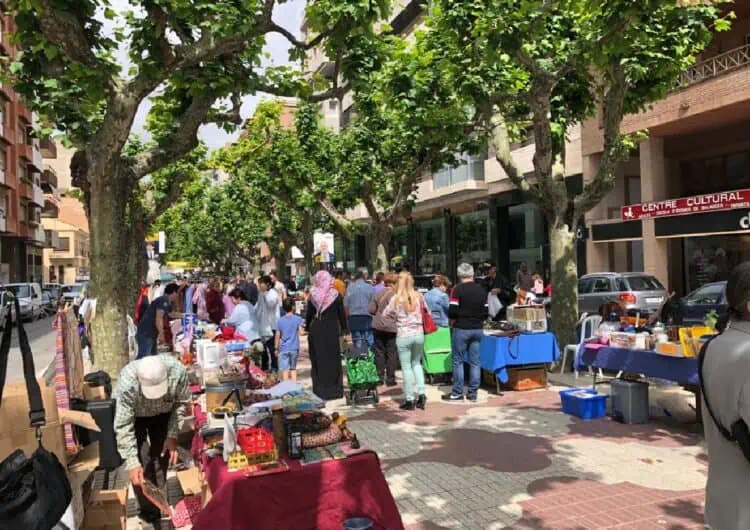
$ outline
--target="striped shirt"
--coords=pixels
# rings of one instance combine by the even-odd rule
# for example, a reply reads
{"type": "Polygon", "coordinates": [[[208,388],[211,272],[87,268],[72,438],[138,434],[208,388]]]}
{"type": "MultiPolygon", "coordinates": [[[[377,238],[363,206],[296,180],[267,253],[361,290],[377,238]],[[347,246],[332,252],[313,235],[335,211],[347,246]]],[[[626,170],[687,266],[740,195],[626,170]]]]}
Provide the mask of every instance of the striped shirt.
{"type": "Polygon", "coordinates": [[[168,438],[176,438],[182,425],[185,415],[185,405],[190,398],[187,371],[179,361],[170,355],[161,355],[168,369],[168,391],[162,398],[151,400],[147,399],[141,394],[139,382],[137,378],[135,361],[126,365],[120,373],[113,396],[116,401],[116,411],[114,424],[119,452],[125,460],[127,469],[131,470],[141,465],[138,455],[138,449],[135,434],[135,419],[139,417],[151,417],[171,412],[168,427],[168,438]]]}

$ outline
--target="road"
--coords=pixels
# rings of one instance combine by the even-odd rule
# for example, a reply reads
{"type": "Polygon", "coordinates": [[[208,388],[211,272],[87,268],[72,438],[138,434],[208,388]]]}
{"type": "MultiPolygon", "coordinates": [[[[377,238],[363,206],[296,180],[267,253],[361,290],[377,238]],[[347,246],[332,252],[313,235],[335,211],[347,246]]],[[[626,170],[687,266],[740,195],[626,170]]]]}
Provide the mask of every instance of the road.
{"type": "MultiPolygon", "coordinates": [[[[29,337],[31,348],[34,358],[34,367],[37,374],[46,368],[55,356],[55,330],[52,328],[53,320],[52,316],[32,323],[25,323],[24,327],[29,337]]],[[[13,329],[13,339],[9,357],[8,368],[7,382],[17,382],[23,380],[23,367],[20,349],[18,346],[18,337],[17,330],[13,329]]]]}

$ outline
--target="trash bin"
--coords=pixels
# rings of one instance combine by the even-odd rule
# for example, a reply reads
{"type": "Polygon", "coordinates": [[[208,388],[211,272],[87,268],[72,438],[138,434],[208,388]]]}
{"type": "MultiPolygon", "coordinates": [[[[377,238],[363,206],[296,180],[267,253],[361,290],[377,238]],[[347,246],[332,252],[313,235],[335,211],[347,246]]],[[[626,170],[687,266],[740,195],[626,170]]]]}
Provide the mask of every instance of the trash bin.
{"type": "Polygon", "coordinates": [[[649,422],[649,408],[648,383],[618,379],[611,380],[611,394],[612,418],[622,423],[629,424],[643,424],[649,422]]]}

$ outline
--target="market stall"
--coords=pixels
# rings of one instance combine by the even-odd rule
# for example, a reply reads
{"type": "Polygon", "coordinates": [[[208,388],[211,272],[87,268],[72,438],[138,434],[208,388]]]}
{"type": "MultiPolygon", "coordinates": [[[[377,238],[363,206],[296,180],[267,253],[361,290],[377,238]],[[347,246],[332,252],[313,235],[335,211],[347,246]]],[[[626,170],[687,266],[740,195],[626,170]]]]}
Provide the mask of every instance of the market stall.
{"type": "Polygon", "coordinates": [[[698,359],[693,357],[681,357],[657,354],[653,350],[633,349],[607,346],[600,344],[587,344],[582,347],[580,356],[577,356],[577,369],[587,367],[600,368],[604,370],[637,374],[673,381],[685,385],[698,385],[698,359]]]}
{"type": "Polygon", "coordinates": [[[355,518],[368,518],[374,529],[404,529],[399,513],[375,453],[360,446],[355,433],[349,429],[344,414],[324,412],[325,403],[312,393],[289,381],[280,383],[257,367],[258,346],[232,337],[229,332],[198,322],[188,321],[185,326],[191,339],[183,339],[183,359],[188,366],[195,401],[191,404],[195,427],[191,450],[194,461],[202,473],[205,492],[203,506],[192,519],[194,529],[226,528],[255,528],[294,529],[301,528],[340,529],[345,520],[355,518]]]}
{"type": "Polygon", "coordinates": [[[501,383],[507,383],[509,379],[508,368],[551,363],[556,361],[560,353],[555,337],[551,332],[513,334],[508,336],[498,336],[486,331],[480,346],[480,363],[482,369],[492,372],[501,383]]]}

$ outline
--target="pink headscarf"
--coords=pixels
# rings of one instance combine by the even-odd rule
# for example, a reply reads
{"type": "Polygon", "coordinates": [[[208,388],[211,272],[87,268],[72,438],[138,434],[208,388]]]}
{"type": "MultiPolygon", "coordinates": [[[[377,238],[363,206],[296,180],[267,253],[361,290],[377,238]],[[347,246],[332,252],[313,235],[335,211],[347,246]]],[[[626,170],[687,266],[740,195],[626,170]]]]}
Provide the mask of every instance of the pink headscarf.
{"type": "Polygon", "coordinates": [[[331,276],[327,271],[322,270],[315,274],[315,286],[311,292],[311,297],[316,309],[318,313],[322,313],[335,301],[339,294],[333,287],[333,280],[331,276]]]}

